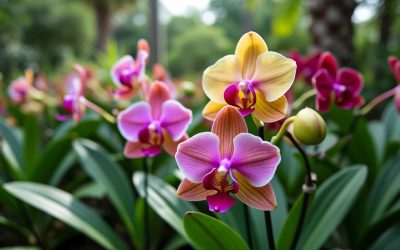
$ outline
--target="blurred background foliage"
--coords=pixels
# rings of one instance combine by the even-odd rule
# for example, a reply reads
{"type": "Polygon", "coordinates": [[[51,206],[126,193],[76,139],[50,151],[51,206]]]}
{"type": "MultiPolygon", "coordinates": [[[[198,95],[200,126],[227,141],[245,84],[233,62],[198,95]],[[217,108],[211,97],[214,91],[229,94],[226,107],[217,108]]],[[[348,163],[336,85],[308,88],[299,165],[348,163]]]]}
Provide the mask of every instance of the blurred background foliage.
{"type": "Polygon", "coordinates": [[[281,52],[288,52],[295,49],[304,54],[308,54],[318,50],[330,50],[337,56],[343,65],[355,67],[364,74],[366,85],[364,95],[368,100],[394,83],[386,63],[387,56],[391,54],[399,55],[400,34],[399,5],[396,0],[364,0],[360,1],[346,0],[335,1],[327,0],[253,0],[249,1],[231,0],[210,0],[207,8],[201,9],[191,8],[182,14],[170,13],[171,8],[169,1],[159,1],[156,9],[150,7],[153,0],[83,1],[51,0],[0,0],[0,71],[6,85],[26,68],[30,67],[47,75],[57,75],[59,70],[68,67],[74,62],[85,62],[95,65],[105,65],[103,59],[110,42],[116,42],[118,56],[128,53],[135,55],[136,41],[140,38],[146,38],[151,41],[157,32],[157,48],[152,47],[154,53],[157,49],[158,61],[164,64],[171,72],[173,77],[186,78],[198,82],[204,69],[220,57],[233,51],[235,42],[246,31],[253,30],[261,34],[266,40],[270,49],[281,52]],[[157,11],[158,25],[156,31],[149,21],[155,18],[154,11],[157,11]]]}

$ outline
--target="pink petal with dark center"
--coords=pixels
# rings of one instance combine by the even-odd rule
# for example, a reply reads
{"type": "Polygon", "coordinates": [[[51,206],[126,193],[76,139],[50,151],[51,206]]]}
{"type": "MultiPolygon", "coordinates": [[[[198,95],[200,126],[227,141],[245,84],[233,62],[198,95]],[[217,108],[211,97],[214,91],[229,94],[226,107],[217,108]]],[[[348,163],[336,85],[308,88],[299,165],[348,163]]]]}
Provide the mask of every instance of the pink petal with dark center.
{"type": "Polygon", "coordinates": [[[164,102],[162,108],[162,113],[160,119],[160,123],[163,128],[170,134],[174,141],[178,140],[185,134],[188,127],[192,120],[192,112],[188,109],[178,102],[174,100],[169,100],[164,102]]]}
{"type": "Polygon", "coordinates": [[[270,182],[274,175],[277,167],[281,159],[279,150],[280,149],[268,142],[262,141],[259,137],[245,133],[237,135],[234,139],[234,152],[231,159],[231,168],[236,170],[244,176],[254,187],[260,187],[265,185],[270,182]]]}
{"type": "Polygon", "coordinates": [[[337,82],[342,85],[346,87],[346,89],[350,91],[354,95],[358,95],[361,91],[363,87],[363,78],[361,74],[357,71],[353,69],[349,68],[343,68],[338,71],[338,73],[337,82]]]}
{"type": "Polygon", "coordinates": [[[207,196],[207,201],[209,205],[209,210],[211,211],[223,213],[227,211],[231,207],[234,205],[235,201],[235,199],[231,197],[229,193],[217,193],[217,194],[209,196],[207,196]]]}
{"type": "Polygon", "coordinates": [[[213,169],[218,167],[220,162],[219,147],[219,138],[214,134],[210,132],[204,132],[194,136],[187,140],[179,144],[176,155],[175,155],[177,163],[180,169],[187,179],[194,183],[202,183],[203,177],[213,169]]]}
{"type": "Polygon", "coordinates": [[[139,131],[151,123],[151,112],[150,105],[146,102],[141,101],[134,104],[130,106],[126,109],[124,111],[120,112],[117,118],[117,124],[120,131],[123,137],[127,140],[133,142],[137,142],[138,140],[139,131]]]}

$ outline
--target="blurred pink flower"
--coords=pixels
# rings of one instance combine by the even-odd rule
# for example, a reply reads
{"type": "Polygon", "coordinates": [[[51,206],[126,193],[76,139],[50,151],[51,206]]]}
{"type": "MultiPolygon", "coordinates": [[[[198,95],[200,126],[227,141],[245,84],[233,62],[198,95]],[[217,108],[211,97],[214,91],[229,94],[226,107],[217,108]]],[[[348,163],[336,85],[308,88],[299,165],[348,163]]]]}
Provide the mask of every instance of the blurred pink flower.
{"type": "Polygon", "coordinates": [[[111,76],[114,83],[118,88],[114,93],[118,98],[123,99],[129,99],[133,97],[137,92],[140,87],[141,83],[145,77],[145,71],[146,61],[149,55],[149,49],[148,45],[146,41],[142,39],[138,43],[138,50],[137,54],[136,61],[129,55],[123,57],[112,67],[111,72],[111,76]]]}
{"type": "Polygon", "coordinates": [[[204,132],[196,135],[179,145],[176,155],[177,162],[180,169],[186,177],[180,185],[177,192],[180,198],[192,201],[207,200],[210,211],[225,212],[233,205],[235,201],[231,193],[249,206],[262,210],[271,210],[275,208],[276,202],[273,190],[269,183],[273,177],[277,167],[281,159],[279,149],[268,142],[264,142],[258,137],[247,133],[247,127],[244,119],[237,109],[227,105],[218,114],[212,126],[212,132],[204,132]]]}
{"type": "Polygon", "coordinates": [[[397,88],[397,91],[394,98],[396,107],[397,107],[398,112],[400,112],[400,59],[394,56],[390,56],[388,59],[388,62],[391,69],[393,73],[397,83],[399,84],[397,88]]]}
{"type": "Polygon", "coordinates": [[[56,114],[56,119],[60,121],[65,121],[71,119],[75,121],[75,122],[79,122],[83,115],[85,110],[85,107],[83,99],[83,84],[79,75],[77,74],[69,74],[66,79],[66,90],[67,94],[64,96],[63,103],[63,107],[67,114],[66,115],[60,114],[56,114]]]}
{"type": "Polygon", "coordinates": [[[364,103],[364,99],[360,95],[363,88],[363,76],[357,71],[350,68],[341,68],[339,69],[335,58],[330,52],[324,52],[320,58],[317,72],[312,79],[313,84],[317,92],[316,103],[316,108],[321,112],[329,111],[331,99],[333,99],[336,105],[344,109],[353,109],[359,107],[364,103]]]}
{"type": "Polygon", "coordinates": [[[8,94],[13,103],[20,104],[25,102],[27,98],[29,89],[31,88],[31,85],[25,77],[19,77],[19,78],[13,81],[8,88],[8,94]]]}
{"type": "Polygon", "coordinates": [[[295,79],[298,80],[296,79],[302,78],[306,83],[311,84],[312,84],[312,78],[317,71],[318,69],[318,64],[321,53],[317,53],[307,56],[303,56],[297,51],[293,51],[292,53],[291,51],[289,58],[293,59],[296,62],[297,66],[296,71],[296,75],[295,79]]]}
{"type": "Polygon", "coordinates": [[[161,145],[167,153],[174,155],[178,144],[187,138],[186,131],[192,119],[192,112],[184,107],[179,102],[170,99],[170,94],[164,83],[160,82],[156,82],[151,85],[148,97],[148,101],[140,101],[130,106],[119,114],[117,119],[118,127],[123,137],[128,141],[125,146],[124,153],[126,157],[133,158],[138,158],[146,156],[154,156],[162,152],[161,145]]]}

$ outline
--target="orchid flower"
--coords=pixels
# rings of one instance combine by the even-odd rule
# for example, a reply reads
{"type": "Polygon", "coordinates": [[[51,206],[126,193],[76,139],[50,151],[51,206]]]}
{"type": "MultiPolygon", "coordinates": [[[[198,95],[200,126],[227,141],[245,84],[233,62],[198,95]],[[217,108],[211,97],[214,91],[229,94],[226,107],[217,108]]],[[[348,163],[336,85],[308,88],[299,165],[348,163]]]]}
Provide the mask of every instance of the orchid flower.
{"type": "Polygon", "coordinates": [[[252,114],[258,119],[267,123],[274,122],[284,118],[287,111],[287,102],[284,96],[291,86],[294,80],[296,69],[296,63],[291,59],[289,59],[278,53],[269,51],[265,42],[256,32],[249,32],[242,36],[237,45],[235,55],[229,55],[222,58],[213,65],[207,68],[203,75],[202,84],[204,92],[211,100],[203,110],[203,115],[207,118],[213,120],[220,109],[226,105],[230,105],[238,109],[240,113],[244,116],[252,114]]]}
{"type": "Polygon", "coordinates": [[[244,203],[254,208],[262,210],[273,210],[276,206],[276,200],[272,187],[269,183],[273,177],[281,158],[279,148],[269,143],[263,141],[258,137],[247,133],[247,127],[244,119],[238,110],[230,106],[225,106],[218,114],[213,124],[211,132],[205,132],[198,134],[179,144],[176,156],[176,160],[180,169],[186,178],[181,183],[177,192],[179,197],[185,200],[194,201],[207,200],[210,211],[225,212],[233,205],[235,201],[231,194],[233,194],[244,203]]]}
{"type": "Polygon", "coordinates": [[[325,52],[320,56],[319,69],[312,79],[313,84],[317,92],[316,107],[320,112],[325,112],[329,110],[331,100],[333,99],[338,106],[344,109],[353,109],[359,107],[364,103],[364,99],[360,96],[363,86],[363,76],[357,71],[350,68],[343,68],[339,69],[335,58],[330,52],[325,52]]]}
{"type": "Polygon", "coordinates": [[[148,101],[141,101],[133,104],[119,114],[117,119],[118,127],[123,137],[128,141],[125,146],[124,153],[126,157],[133,158],[138,158],[146,156],[155,156],[161,152],[161,145],[167,153],[174,155],[178,144],[187,138],[186,131],[192,119],[192,112],[184,107],[179,102],[170,99],[170,94],[164,83],[160,82],[156,82],[151,85],[149,92],[148,101]]]}
{"type": "Polygon", "coordinates": [[[318,68],[318,64],[321,53],[316,53],[309,56],[303,56],[298,53],[298,51],[294,51],[292,52],[291,52],[289,57],[295,61],[297,66],[296,71],[296,79],[302,78],[306,83],[312,84],[312,79],[313,75],[317,72],[318,68]]]}
{"type": "Polygon", "coordinates": [[[29,69],[25,71],[25,76],[22,76],[18,78],[11,83],[8,88],[8,94],[12,102],[16,104],[21,104],[26,102],[27,101],[30,90],[34,88],[33,85],[33,71],[29,69]]]}
{"type": "Polygon", "coordinates": [[[388,62],[391,69],[395,77],[397,84],[398,82],[397,91],[394,98],[396,107],[397,107],[398,112],[400,112],[400,59],[394,56],[390,56],[388,59],[388,62]]]}
{"type": "Polygon", "coordinates": [[[56,115],[56,119],[60,121],[65,121],[71,119],[75,121],[76,123],[80,121],[85,111],[86,107],[84,103],[83,90],[83,84],[81,78],[78,74],[72,74],[67,76],[66,81],[66,89],[67,93],[64,97],[63,102],[63,108],[67,113],[66,115],[58,114],[56,115]]]}
{"type": "Polygon", "coordinates": [[[137,92],[140,87],[141,83],[145,77],[145,70],[146,60],[149,55],[149,46],[145,40],[141,39],[138,43],[138,49],[137,53],[136,62],[129,54],[123,57],[112,67],[111,72],[111,76],[114,83],[118,88],[114,93],[118,98],[123,99],[129,99],[133,97],[137,92]]]}

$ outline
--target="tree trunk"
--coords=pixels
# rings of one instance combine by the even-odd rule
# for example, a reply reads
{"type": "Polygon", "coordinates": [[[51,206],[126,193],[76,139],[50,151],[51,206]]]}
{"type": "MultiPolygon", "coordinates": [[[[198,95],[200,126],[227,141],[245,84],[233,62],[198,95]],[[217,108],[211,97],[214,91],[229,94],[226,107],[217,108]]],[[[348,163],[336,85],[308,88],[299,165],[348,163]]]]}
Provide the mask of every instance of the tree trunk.
{"type": "Polygon", "coordinates": [[[308,8],[311,15],[311,28],[310,28],[312,39],[313,50],[328,50],[334,54],[342,65],[348,65],[351,63],[353,48],[353,24],[351,18],[353,14],[356,4],[355,0],[308,0],[308,8]]]}
{"type": "Polygon", "coordinates": [[[108,42],[112,34],[113,29],[112,20],[112,13],[110,5],[105,1],[95,1],[94,5],[94,9],[96,18],[96,21],[97,35],[95,48],[99,51],[105,52],[107,45],[108,42]]]}

